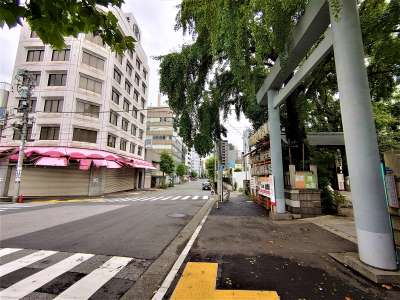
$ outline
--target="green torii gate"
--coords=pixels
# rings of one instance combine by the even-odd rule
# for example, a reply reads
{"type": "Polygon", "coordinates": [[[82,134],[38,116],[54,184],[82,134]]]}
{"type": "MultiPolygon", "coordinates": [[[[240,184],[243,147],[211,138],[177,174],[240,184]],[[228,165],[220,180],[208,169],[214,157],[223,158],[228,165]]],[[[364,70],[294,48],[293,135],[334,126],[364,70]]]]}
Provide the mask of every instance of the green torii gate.
{"type": "Polygon", "coordinates": [[[271,160],[275,186],[275,197],[277,205],[277,213],[285,213],[284,183],[283,174],[279,106],[333,49],[339,90],[341,113],[349,172],[350,176],[355,221],[357,232],[359,259],[363,262],[373,267],[388,270],[396,270],[397,266],[392,231],[386,204],[384,186],[380,170],[380,163],[375,126],[373,118],[369,86],[364,60],[364,55],[360,24],[356,0],[339,0],[341,7],[338,17],[330,10],[328,0],[312,0],[307,7],[304,15],[294,29],[287,44],[287,61],[281,65],[278,59],[257,94],[258,103],[268,104],[268,122],[271,145],[271,160]],[[298,64],[323,34],[323,39],[301,65],[298,64]],[[284,81],[297,69],[292,78],[282,88],[284,81]]]}

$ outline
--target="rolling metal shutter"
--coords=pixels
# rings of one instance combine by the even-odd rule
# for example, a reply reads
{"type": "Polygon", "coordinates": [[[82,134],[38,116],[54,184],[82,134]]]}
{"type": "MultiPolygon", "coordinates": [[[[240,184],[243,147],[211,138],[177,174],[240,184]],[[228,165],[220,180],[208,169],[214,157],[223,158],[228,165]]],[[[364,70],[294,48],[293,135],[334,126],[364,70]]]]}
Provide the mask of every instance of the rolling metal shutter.
{"type": "Polygon", "coordinates": [[[105,182],[104,193],[110,193],[114,192],[134,189],[134,185],[135,181],[134,178],[135,173],[135,169],[127,168],[122,168],[118,169],[105,169],[105,182]]]}
{"type": "MultiPolygon", "coordinates": [[[[25,196],[80,196],[88,195],[89,185],[90,171],[85,171],[74,169],[51,167],[47,168],[37,167],[25,167],[22,173],[21,190],[21,194],[25,196]]],[[[10,183],[8,193],[11,197],[14,193],[15,166],[12,170],[10,183]]]]}

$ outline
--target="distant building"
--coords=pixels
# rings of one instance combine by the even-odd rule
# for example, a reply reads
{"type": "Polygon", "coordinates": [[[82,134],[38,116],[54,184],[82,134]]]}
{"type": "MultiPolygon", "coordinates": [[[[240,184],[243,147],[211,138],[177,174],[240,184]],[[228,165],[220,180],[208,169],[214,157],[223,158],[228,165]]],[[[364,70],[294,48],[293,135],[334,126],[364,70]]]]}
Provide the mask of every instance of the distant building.
{"type": "Polygon", "coordinates": [[[146,187],[154,187],[159,186],[162,173],[159,169],[160,156],[161,152],[165,151],[171,154],[174,159],[176,164],[183,162],[185,162],[186,150],[178,133],[174,127],[174,118],[172,110],[166,106],[159,107],[149,107],[147,113],[148,119],[147,117],[146,138],[145,142],[146,152],[146,160],[153,163],[153,165],[158,169],[148,172],[146,179],[146,187]]]}

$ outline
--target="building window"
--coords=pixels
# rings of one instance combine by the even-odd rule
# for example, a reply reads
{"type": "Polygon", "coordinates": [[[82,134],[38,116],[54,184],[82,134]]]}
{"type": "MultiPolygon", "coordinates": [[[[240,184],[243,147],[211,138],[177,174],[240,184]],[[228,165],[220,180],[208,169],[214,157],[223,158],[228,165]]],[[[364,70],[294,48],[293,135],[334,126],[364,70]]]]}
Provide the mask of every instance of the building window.
{"type": "Polygon", "coordinates": [[[140,84],[140,78],[138,74],[136,72],[135,77],[135,82],[138,87],[140,84]]]}
{"type": "Polygon", "coordinates": [[[114,103],[119,104],[120,94],[113,89],[112,92],[112,100],[114,103]]]}
{"type": "Polygon", "coordinates": [[[89,53],[85,51],[83,51],[82,58],[82,63],[90,66],[100,70],[104,70],[104,68],[105,60],[99,57],[89,53]]]}
{"type": "Polygon", "coordinates": [[[122,117],[121,127],[123,130],[127,132],[128,130],[129,125],[129,121],[127,119],[123,118],[122,117]]]}
{"type": "Polygon", "coordinates": [[[120,150],[126,151],[127,141],[123,139],[121,139],[120,142],[120,150]]]}
{"type": "Polygon", "coordinates": [[[132,71],[133,69],[129,62],[127,62],[126,67],[126,71],[129,75],[130,77],[132,75],[132,71]]]}
{"type": "Polygon", "coordinates": [[[128,54],[131,59],[133,59],[133,50],[129,49],[128,50],[128,54]]]}
{"type": "Polygon", "coordinates": [[[125,80],[125,89],[130,96],[131,88],[131,83],[130,85],[129,81],[125,80]]]}
{"type": "Polygon", "coordinates": [[[132,114],[135,119],[139,118],[138,117],[138,111],[136,107],[134,105],[132,109],[132,114]]]}
{"type": "Polygon", "coordinates": [[[121,78],[122,76],[120,72],[115,68],[114,67],[114,71],[113,76],[114,80],[118,82],[120,85],[121,81],[121,78]]]}
{"type": "Polygon", "coordinates": [[[147,70],[143,68],[143,76],[145,80],[147,80],[147,76],[148,74],[147,70]]]}
{"type": "Polygon", "coordinates": [[[139,92],[135,90],[134,91],[134,98],[137,103],[139,100],[139,92]]]}
{"type": "Polygon", "coordinates": [[[141,113],[140,116],[140,121],[142,125],[144,122],[145,117],[144,114],[141,113]]]}
{"type": "Polygon", "coordinates": [[[92,143],[96,143],[97,141],[97,131],[84,129],[78,128],[74,128],[73,135],[73,141],[85,142],[92,143]]]}
{"type": "Polygon", "coordinates": [[[141,101],[142,105],[142,109],[145,109],[145,106],[146,102],[144,98],[142,96],[141,101]]]}
{"type": "Polygon", "coordinates": [[[120,64],[122,65],[122,63],[123,59],[121,55],[117,53],[115,53],[115,57],[120,64]]]}
{"type": "Polygon", "coordinates": [[[43,126],[41,127],[40,136],[40,140],[58,140],[59,138],[59,133],[60,127],[58,126],[43,126]]]}
{"type": "Polygon", "coordinates": [[[70,49],[65,49],[63,50],[53,50],[52,57],[52,61],[68,61],[70,56],[70,49]]]}
{"type": "Polygon", "coordinates": [[[141,61],[138,59],[136,59],[136,67],[140,72],[141,66],[141,61]]]}
{"type": "Polygon", "coordinates": [[[46,99],[45,102],[44,108],[44,112],[53,113],[58,112],[62,112],[63,104],[63,99],[46,99]]]}
{"type": "MultiPolygon", "coordinates": [[[[29,108],[28,112],[31,113],[36,112],[36,105],[37,101],[36,98],[31,98],[30,100],[29,98],[28,105],[29,108]]],[[[18,105],[19,110],[21,107],[22,109],[23,103],[24,105],[25,100],[20,99],[18,105]]]]}
{"type": "Polygon", "coordinates": [[[30,38],[39,38],[39,37],[35,31],[31,31],[30,38]]]}
{"type": "Polygon", "coordinates": [[[55,74],[49,74],[48,82],[48,86],[64,86],[66,85],[67,75],[66,73],[59,73],[55,74]]]}
{"type": "Polygon", "coordinates": [[[140,146],[138,146],[138,149],[137,153],[140,157],[142,154],[142,147],[140,146]]]}
{"type": "Polygon", "coordinates": [[[80,75],[80,78],[79,87],[83,89],[91,91],[98,94],[101,94],[102,90],[102,83],[99,81],[89,77],[88,76],[80,75]]]}
{"type": "Polygon", "coordinates": [[[143,94],[146,94],[147,87],[146,86],[143,82],[142,85],[142,90],[143,94]]]}
{"type": "Polygon", "coordinates": [[[34,85],[35,86],[41,85],[40,84],[41,72],[29,72],[29,73],[32,78],[34,85]]]}
{"type": "Polygon", "coordinates": [[[115,112],[111,110],[110,113],[110,117],[109,122],[114,125],[117,126],[118,122],[118,114],[115,112]]]}
{"type": "Polygon", "coordinates": [[[42,49],[38,49],[34,50],[28,50],[27,53],[27,57],[26,61],[31,62],[35,62],[42,61],[43,59],[44,54],[44,50],[42,49]]]}
{"type": "Polygon", "coordinates": [[[89,102],[87,102],[80,100],[77,99],[76,110],[76,112],[82,115],[88,116],[90,117],[99,118],[99,115],[100,107],[101,106],[92,104],[89,102]]]}
{"type": "Polygon", "coordinates": [[[110,134],[108,134],[107,141],[107,146],[110,147],[115,148],[116,144],[116,137],[110,134]]]}
{"type": "MultiPolygon", "coordinates": [[[[21,140],[21,138],[22,128],[21,130],[17,129],[14,129],[13,136],[13,140],[21,140]]],[[[28,125],[27,128],[27,132],[26,139],[27,141],[31,140],[32,132],[32,125],[28,125]]]]}
{"type": "Polygon", "coordinates": [[[133,124],[132,123],[131,130],[131,134],[134,136],[136,136],[137,130],[137,126],[136,126],[133,124]]]}
{"type": "Polygon", "coordinates": [[[135,144],[131,142],[130,145],[130,153],[134,154],[135,153],[135,149],[136,145],[135,144]]]}
{"type": "Polygon", "coordinates": [[[144,132],[141,128],[139,131],[139,139],[143,139],[143,136],[144,132]]]}
{"type": "Polygon", "coordinates": [[[124,99],[123,105],[123,109],[124,111],[129,113],[130,107],[130,102],[126,99],[124,99]]]}

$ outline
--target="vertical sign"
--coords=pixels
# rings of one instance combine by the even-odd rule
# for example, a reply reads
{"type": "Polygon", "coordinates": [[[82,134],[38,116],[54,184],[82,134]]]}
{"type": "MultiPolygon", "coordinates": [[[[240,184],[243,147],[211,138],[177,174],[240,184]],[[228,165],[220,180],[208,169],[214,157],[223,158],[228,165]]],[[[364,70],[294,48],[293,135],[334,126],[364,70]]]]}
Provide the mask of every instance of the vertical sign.
{"type": "Polygon", "coordinates": [[[276,204],[275,194],[274,183],[274,177],[275,176],[271,175],[269,177],[269,182],[270,196],[271,204],[275,206],[276,204]]]}

